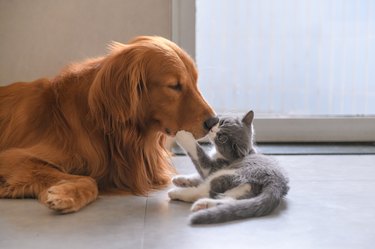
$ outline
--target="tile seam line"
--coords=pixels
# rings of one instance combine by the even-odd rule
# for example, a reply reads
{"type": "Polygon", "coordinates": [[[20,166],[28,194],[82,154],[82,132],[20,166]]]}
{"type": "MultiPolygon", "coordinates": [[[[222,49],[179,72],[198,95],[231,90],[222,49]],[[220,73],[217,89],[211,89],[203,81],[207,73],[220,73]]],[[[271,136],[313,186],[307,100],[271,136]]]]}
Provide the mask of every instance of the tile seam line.
{"type": "Polygon", "coordinates": [[[147,212],[148,202],[149,196],[147,195],[145,206],[144,212],[143,225],[142,234],[141,243],[141,247],[139,248],[144,249],[145,234],[146,226],[146,218],[147,212]]]}

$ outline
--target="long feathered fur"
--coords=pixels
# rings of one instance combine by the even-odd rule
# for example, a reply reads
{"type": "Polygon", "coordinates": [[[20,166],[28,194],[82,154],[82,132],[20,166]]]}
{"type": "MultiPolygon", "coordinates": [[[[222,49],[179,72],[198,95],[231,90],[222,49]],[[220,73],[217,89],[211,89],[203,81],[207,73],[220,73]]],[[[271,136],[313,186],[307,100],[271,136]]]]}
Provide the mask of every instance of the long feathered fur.
{"type": "Polygon", "coordinates": [[[134,39],[127,44],[111,43],[109,55],[69,65],[52,79],[41,79],[30,82],[19,82],[0,88],[0,198],[36,197],[51,209],[64,213],[76,211],[96,199],[98,194],[98,189],[103,192],[130,193],[138,195],[146,195],[149,191],[167,186],[174,171],[164,145],[166,133],[172,135],[182,129],[189,130],[199,138],[208,133],[202,123],[214,116],[214,112],[204,100],[197,87],[197,72],[193,60],[175,44],[161,37],[140,36],[134,39]],[[173,86],[177,83],[184,88],[173,90],[173,86]]]}
{"type": "Polygon", "coordinates": [[[96,123],[105,129],[105,140],[108,145],[109,161],[109,165],[114,166],[111,170],[99,184],[100,187],[105,188],[109,187],[113,189],[131,189],[133,193],[145,195],[149,191],[157,186],[165,186],[173,172],[168,159],[168,153],[164,148],[163,144],[165,137],[162,133],[150,130],[144,122],[146,113],[145,108],[142,104],[142,98],[147,98],[146,71],[144,58],[140,51],[132,49],[132,45],[125,45],[117,43],[112,43],[111,48],[112,54],[107,57],[95,77],[92,85],[89,90],[88,100],[90,111],[96,123]],[[122,84],[122,82],[128,82],[128,84],[122,84]],[[138,166],[134,170],[134,165],[138,166]]]}
{"type": "MultiPolygon", "coordinates": [[[[101,190],[118,189],[143,195],[153,189],[165,186],[169,181],[170,176],[174,171],[169,162],[168,153],[164,148],[165,135],[146,124],[147,109],[143,104],[143,99],[148,97],[145,76],[148,56],[139,44],[118,44],[113,45],[109,55],[68,66],[52,80],[42,79],[29,83],[17,83],[1,88],[0,95],[0,148],[1,154],[0,175],[4,180],[8,175],[8,171],[22,166],[27,169],[21,162],[26,162],[32,158],[42,161],[64,172],[89,176],[97,180],[101,190]],[[19,148],[16,152],[11,147],[19,148]],[[11,157],[11,164],[6,161],[11,157]]],[[[36,182],[29,182],[30,192],[18,193],[14,188],[2,190],[1,196],[36,196],[40,185],[36,182]]],[[[0,185],[9,186],[5,179],[0,185]]]]}
{"type": "MultiPolygon", "coordinates": [[[[92,171],[90,175],[99,180],[98,182],[99,188],[105,191],[128,191],[134,194],[145,195],[151,190],[163,187],[168,183],[171,175],[174,171],[170,164],[168,153],[164,147],[165,135],[150,128],[145,122],[145,108],[142,104],[142,98],[147,98],[147,87],[145,83],[146,61],[141,49],[134,49],[134,45],[126,45],[112,42],[110,54],[106,57],[87,61],[87,65],[91,65],[94,72],[92,79],[92,84],[88,87],[87,95],[88,111],[84,117],[92,120],[95,125],[86,129],[103,130],[101,136],[103,147],[96,151],[104,165],[109,165],[106,169],[101,166],[97,167],[98,171],[92,171]]],[[[64,84],[66,78],[86,78],[85,74],[80,77],[80,73],[91,73],[87,66],[83,66],[81,71],[73,65],[58,78],[54,80],[54,85],[64,84]]]]}

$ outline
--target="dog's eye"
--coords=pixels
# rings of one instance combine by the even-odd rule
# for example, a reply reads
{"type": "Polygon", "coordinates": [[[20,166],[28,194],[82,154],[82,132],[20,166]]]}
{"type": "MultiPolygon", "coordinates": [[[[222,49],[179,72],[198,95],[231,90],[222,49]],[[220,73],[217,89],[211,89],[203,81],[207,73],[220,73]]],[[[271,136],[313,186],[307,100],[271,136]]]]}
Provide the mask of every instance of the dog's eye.
{"type": "Polygon", "coordinates": [[[168,86],[169,88],[174,90],[177,91],[182,91],[182,86],[180,82],[177,82],[176,84],[168,86]]]}

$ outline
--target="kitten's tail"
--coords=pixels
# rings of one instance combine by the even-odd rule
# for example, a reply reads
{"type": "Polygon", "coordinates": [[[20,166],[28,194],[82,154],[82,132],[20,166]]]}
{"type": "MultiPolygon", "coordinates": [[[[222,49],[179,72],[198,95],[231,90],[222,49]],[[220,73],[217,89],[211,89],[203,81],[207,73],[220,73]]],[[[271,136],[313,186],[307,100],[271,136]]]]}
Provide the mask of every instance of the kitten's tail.
{"type": "Polygon", "coordinates": [[[190,224],[203,224],[220,223],[235,220],[253,217],[257,217],[266,215],[272,212],[280,203],[284,195],[286,195],[288,188],[287,186],[280,188],[276,188],[272,185],[264,187],[262,192],[257,196],[250,199],[237,200],[233,200],[233,202],[220,204],[218,206],[198,211],[194,213],[190,216],[190,224]]]}

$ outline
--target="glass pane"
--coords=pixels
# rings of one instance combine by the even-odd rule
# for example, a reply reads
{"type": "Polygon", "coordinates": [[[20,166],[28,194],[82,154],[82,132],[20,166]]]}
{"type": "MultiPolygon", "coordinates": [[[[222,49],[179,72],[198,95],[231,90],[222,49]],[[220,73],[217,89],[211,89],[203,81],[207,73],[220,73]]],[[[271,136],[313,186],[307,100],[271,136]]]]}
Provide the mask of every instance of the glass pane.
{"type": "Polygon", "coordinates": [[[196,0],[196,59],[200,74],[200,87],[208,101],[219,112],[244,112],[251,108],[259,113],[291,115],[375,115],[375,0],[285,0],[281,1],[271,0],[196,0]]]}

